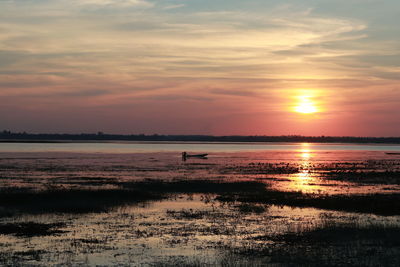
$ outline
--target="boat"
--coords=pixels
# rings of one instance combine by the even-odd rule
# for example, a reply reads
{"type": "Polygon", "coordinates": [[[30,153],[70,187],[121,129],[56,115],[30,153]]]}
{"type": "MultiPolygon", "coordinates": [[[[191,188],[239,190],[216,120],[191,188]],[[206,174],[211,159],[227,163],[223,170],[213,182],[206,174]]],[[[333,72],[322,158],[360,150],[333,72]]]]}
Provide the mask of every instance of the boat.
{"type": "Polygon", "coordinates": [[[186,157],[205,157],[209,154],[186,154],[186,157]]]}
{"type": "Polygon", "coordinates": [[[208,154],[189,154],[186,152],[182,152],[182,159],[185,160],[188,158],[199,158],[206,159],[206,158],[208,154]]]}

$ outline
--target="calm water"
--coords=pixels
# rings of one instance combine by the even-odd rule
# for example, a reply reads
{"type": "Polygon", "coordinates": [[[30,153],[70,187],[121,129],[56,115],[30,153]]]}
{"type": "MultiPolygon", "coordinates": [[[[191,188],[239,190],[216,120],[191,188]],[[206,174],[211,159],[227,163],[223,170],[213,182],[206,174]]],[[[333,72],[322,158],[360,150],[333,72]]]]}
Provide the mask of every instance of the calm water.
{"type": "MultiPolygon", "coordinates": [[[[318,263],[310,265],[348,265],[379,266],[384,260],[397,267],[400,253],[396,237],[400,226],[400,216],[382,216],[374,214],[320,209],[312,206],[307,208],[281,205],[226,203],[217,200],[214,194],[191,194],[179,193],[163,200],[120,205],[98,212],[77,213],[41,212],[27,212],[23,205],[14,207],[13,213],[5,203],[0,203],[0,265],[45,266],[49,265],[92,266],[156,266],[165,264],[173,266],[188,265],[262,266],[270,262],[285,262],[287,256],[297,251],[291,262],[296,262],[305,255],[316,255],[304,262],[318,263]],[[10,225],[17,228],[26,223],[55,224],[55,234],[17,235],[6,231],[10,225]],[[285,236],[293,234],[300,235],[317,233],[325,231],[334,235],[337,240],[329,245],[312,242],[285,241],[285,236]],[[338,240],[343,227],[357,233],[371,229],[365,237],[347,238],[345,234],[338,240]],[[257,207],[257,211],[246,211],[246,205],[257,207]],[[252,256],[234,252],[242,250],[252,256]],[[386,236],[393,237],[391,242],[386,242],[386,236]],[[270,255],[277,255],[278,259],[272,259],[270,255]],[[385,235],[380,233],[391,230],[385,235]]],[[[0,190],[11,189],[58,190],[77,189],[81,190],[116,189],[122,185],[140,181],[186,181],[190,180],[251,181],[265,184],[271,191],[311,193],[314,197],[321,195],[391,194],[400,192],[400,145],[277,143],[176,143],[157,142],[147,143],[117,142],[113,143],[0,143],[0,190]],[[210,153],[209,159],[189,159],[183,162],[180,156],[181,151],[210,153]]]]}
{"type": "Polygon", "coordinates": [[[391,145],[387,144],[383,145],[373,144],[333,144],[311,143],[217,143],[199,142],[195,143],[191,142],[109,142],[105,143],[0,143],[0,152],[63,152],[86,153],[128,153],[151,152],[180,152],[184,151],[197,152],[240,152],[263,151],[302,151],[305,149],[312,151],[377,151],[400,152],[400,145],[391,145]]]}

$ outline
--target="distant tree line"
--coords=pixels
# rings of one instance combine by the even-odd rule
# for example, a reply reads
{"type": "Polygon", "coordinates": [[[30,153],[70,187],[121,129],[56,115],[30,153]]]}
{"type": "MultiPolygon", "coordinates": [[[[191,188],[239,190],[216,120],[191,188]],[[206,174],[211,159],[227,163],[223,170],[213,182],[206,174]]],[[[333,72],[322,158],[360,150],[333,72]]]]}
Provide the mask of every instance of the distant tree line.
{"type": "Polygon", "coordinates": [[[10,142],[10,141],[21,142],[52,142],[75,141],[172,141],[212,142],[299,142],[322,143],[373,143],[400,144],[400,137],[356,137],[344,136],[340,137],[326,136],[304,136],[296,135],[274,136],[222,136],[200,135],[163,135],[155,134],[151,135],[139,134],[124,135],[114,134],[106,134],[102,132],[94,133],[68,134],[44,134],[46,133],[35,134],[23,132],[13,132],[6,130],[0,132],[0,140],[10,142]]]}

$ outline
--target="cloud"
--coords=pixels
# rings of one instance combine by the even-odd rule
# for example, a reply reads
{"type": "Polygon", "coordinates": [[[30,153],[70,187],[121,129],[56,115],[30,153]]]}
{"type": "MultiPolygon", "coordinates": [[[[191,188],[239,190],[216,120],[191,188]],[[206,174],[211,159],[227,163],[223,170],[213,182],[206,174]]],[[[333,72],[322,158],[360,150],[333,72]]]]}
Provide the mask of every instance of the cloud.
{"type": "Polygon", "coordinates": [[[211,93],[219,95],[238,96],[243,97],[241,96],[251,97],[255,97],[259,96],[255,91],[251,90],[242,89],[240,90],[224,89],[220,88],[218,88],[210,90],[211,93]]]}
{"type": "Polygon", "coordinates": [[[153,5],[152,3],[144,0],[78,0],[75,2],[79,5],[109,6],[131,7],[135,6],[136,7],[152,7],[153,5]]]}
{"type": "Polygon", "coordinates": [[[185,6],[185,4],[176,4],[174,5],[168,5],[163,7],[163,9],[168,10],[173,9],[177,9],[185,6]]]}
{"type": "MultiPolygon", "coordinates": [[[[184,116],[195,117],[198,110],[190,109],[190,102],[205,106],[210,116],[214,113],[232,122],[231,128],[237,123],[236,114],[245,120],[254,113],[257,118],[252,125],[263,124],[263,118],[287,113],[297,92],[304,89],[320,92],[318,100],[327,107],[324,116],[335,116],[334,111],[349,115],[351,104],[342,99],[354,100],[354,109],[359,108],[367,114],[365,103],[372,103],[374,98],[379,99],[379,108],[384,109],[385,97],[379,98],[376,94],[399,100],[399,95],[388,92],[399,82],[399,52],[397,28],[387,23],[395,18],[385,18],[386,11],[393,5],[383,6],[381,12],[375,12],[376,19],[370,19],[369,2],[355,12],[357,17],[343,11],[343,6],[351,7],[354,1],[342,2],[340,13],[317,1],[286,1],[291,4],[282,5],[272,1],[207,1],[83,0],[38,0],[26,1],[0,2],[0,93],[3,101],[15,107],[30,105],[56,110],[57,106],[112,108],[122,106],[139,114],[137,119],[139,124],[141,111],[147,114],[160,105],[165,111],[182,102],[181,109],[174,112],[177,116],[189,106],[184,116]]],[[[388,105],[387,110],[398,112],[392,105],[388,105]]]]}

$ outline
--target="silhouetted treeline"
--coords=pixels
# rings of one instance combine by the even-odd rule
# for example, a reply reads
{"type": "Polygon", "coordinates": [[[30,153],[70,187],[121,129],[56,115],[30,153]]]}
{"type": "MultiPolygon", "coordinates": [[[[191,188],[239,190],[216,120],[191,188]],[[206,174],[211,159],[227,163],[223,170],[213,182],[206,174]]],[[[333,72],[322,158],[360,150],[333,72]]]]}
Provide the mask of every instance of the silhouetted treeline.
{"type": "Polygon", "coordinates": [[[221,136],[199,135],[160,135],[156,134],[152,135],[136,134],[128,135],[106,134],[101,132],[89,134],[88,133],[74,134],[35,134],[23,132],[21,133],[17,133],[5,130],[5,131],[0,132],[0,140],[4,141],[27,142],[46,142],[69,141],[172,141],[212,142],[300,142],[323,143],[385,143],[400,144],[400,137],[353,137],[307,136],[294,135],[282,136],[221,136]]]}

